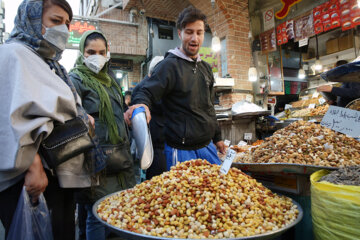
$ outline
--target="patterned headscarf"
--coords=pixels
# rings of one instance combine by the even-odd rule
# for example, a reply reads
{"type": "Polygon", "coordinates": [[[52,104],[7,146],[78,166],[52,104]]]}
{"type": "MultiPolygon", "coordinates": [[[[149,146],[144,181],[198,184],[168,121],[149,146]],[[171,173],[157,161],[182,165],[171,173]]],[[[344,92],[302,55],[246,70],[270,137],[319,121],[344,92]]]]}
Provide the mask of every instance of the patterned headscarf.
{"type": "MultiPolygon", "coordinates": [[[[55,51],[43,37],[42,34],[42,24],[43,0],[24,0],[20,5],[14,23],[14,28],[7,42],[19,42],[29,47],[39,54],[49,66],[51,70],[54,70],[57,75],[68,85],[72,92],[76,102],[77,98],[76,90],[71,81],[64,67],[57,62],[61,59],[62,51],[55,51]]],[[[101,170],[106,166],[105,156],[101,149],[97,138],[93,138],[96,147],[92,151],[91,155],[93,159],[95,173],[101,170]]],[[[78,115],[86,124],[90,123],[86,112],[81,105],[77,104],[78,115]]]]}

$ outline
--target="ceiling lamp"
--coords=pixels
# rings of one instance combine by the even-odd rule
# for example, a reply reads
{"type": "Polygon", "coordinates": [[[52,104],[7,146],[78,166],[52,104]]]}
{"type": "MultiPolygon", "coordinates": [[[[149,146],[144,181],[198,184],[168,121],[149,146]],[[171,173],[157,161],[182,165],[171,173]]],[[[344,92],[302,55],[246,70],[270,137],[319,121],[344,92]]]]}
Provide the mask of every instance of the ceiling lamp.
{"type": "Polygon", "coordinates": [[[122,72],[117,72],[116,74],[116,78],[119,79],[121,79],[123,76],[122,72]]]}
{"type": "Polygon", "coordinates": [[[316,34],[316,59],[314,67],[315,71],[321,71],[323,67],[320,60],[319,59],[318,43],[318,37],[316,34]]]}
{"type": "Polygon", "coordinates": [[[305,75],[305,70],[303,68],[302,63],[302,59],[301,48],[299,51],[299,64],[300,62],[299,66],[300,64],[299,68],[298,77],[300,79],[305,79],[306,73],[305,75]]]}
{"type": "Polygon", "coordinates": [[[357,4],[360,9],[360,0],[357,0],[357,4]]]}
{"type": "Polygon", "coordinates": [[[305,79],[306,73],[305,75],[305,71],[302,67],[300,70],[299,68],[298,77],[300,79],[305,79]]]}
{"type": "Polygon", "coordinates": [[[253,82],[257,81],[257,70],[256,68],[252,66],[253,67],[250,67],[248,71],[248,75],[249,81],[253,82]]]}
{"type": "Polygon", "coordinates": [[[216,52],[220,51],[221,47],[220,39],[216,34],[216,32],[215,32],[213,37],[212,40],[212,49],[215,53],[216,52]]]}
{"type": "Polygon", "coordinates": [[[318,58],[315,62],[314,69],[317,71],[321,71],[323,67],[321,62],[318,58]]]}

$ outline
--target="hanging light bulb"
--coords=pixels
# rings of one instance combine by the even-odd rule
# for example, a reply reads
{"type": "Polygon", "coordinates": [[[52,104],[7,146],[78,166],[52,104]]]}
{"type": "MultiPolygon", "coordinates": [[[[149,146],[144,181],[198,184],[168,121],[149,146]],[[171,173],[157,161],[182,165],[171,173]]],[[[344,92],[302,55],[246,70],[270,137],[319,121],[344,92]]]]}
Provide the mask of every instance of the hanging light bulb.
{"type": "Polygon", "coordinates": [[[323,67],[320,60],[318,58],[315,62],[314,69],[317,71],[321,71],[323,67]]]}
{"type": "Polygon", "coordinates": [[[116,74],[116,78],[121,79],[123,76],[122,72],[117,72],[116,74]]]}
{"type": "Polygon", "coordinates": [[[357,4],[360,9],[360,0],[357,0],[357,4]]]}
{"type": "Polygon", "coordinates": [[[216,52],[220,51],[221,47],[220,39],[217,35],[216,37],[216,33],[215,33],[212,39],[212,49],[215,53],[216,52]]]}
{"type": "Polygon", "coordinates": [[[250,67],[248,73],[248,75],[249,81],[253,82],[257,81],[257,69],[254,67],[250,67]]]}
{"type": "Polygon", "coordinates": [[[306,73],[305,75],[305,70],[302,68],[300,68],[298,74],[298,78],[301,79],[305,79],[306,73]]]}

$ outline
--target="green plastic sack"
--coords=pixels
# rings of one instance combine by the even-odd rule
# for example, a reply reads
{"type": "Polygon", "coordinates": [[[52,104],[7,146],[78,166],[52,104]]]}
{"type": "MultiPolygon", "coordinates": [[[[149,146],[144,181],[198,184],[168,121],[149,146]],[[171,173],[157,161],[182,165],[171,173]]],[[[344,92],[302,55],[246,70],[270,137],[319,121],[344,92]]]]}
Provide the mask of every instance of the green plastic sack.
{"type": "Polygon", "coordinates": [[[355,186],[339,185],[326,182],[318,182],[321,178],[321,177],[330,173],[331,172],[323,169],[312,174],[310,178],[311,182],[311,208],[313,227],[315,239],[320,240],[337,240],[335,239],[344,240],[349,240],[360,239],[360,186],[355,186]]]}

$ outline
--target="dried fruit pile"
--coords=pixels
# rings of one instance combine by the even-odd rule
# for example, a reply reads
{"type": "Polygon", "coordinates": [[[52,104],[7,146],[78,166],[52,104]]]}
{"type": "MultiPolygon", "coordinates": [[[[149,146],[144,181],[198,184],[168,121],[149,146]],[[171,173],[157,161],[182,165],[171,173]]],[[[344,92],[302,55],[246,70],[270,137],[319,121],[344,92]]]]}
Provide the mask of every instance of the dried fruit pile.
{"type": "Polygon", "coordinates": [[[235,168],[231,168],[227,175],[219,174],[220,166],[211,164],[204,160],[197,159],[185,162],[172,167],[171,171],[162,174],[140,184],[131,189],[118,193],[107,198],[99,204],[97,211],[99,216],[108,223],[119,228],[139,233],[161,237],[206,239],[211,238],[230,238],[257,235],[282,228],[294,221],[298,214],[297,206],[292,203],[291,199],[274,194],[268,189],[264,187],[254,179],[235,168]]]}
{"type": "Polygon", "coordinates": [[[360,142],[352,138],[324,127],[318,124],[302,121],[297,121],[286,127],[275,132],[274,135],[266,139],[266,141],[253,151],[251,158],[251,162],[258,163],[291,163],[333,167],[337,167],[355,165],[360,165],[360,142]]]}
{"type": "Polygon", "coordinates": [[[325,181],[336,184],[347,185],[351,185],[360,186],[360,166],[348,166],[350,167],[340,168],[339,170],[331,172],[331,173],[322,177],[320,181],[325,181]]]}

